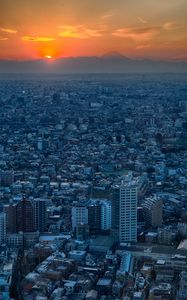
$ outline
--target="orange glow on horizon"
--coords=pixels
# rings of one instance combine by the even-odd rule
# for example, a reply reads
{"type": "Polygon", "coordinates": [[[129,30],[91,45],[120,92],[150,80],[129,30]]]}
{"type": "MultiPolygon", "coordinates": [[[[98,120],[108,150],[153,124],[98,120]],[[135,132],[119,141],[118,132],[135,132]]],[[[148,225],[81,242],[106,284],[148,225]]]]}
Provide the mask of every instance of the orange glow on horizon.
{"type": "Polygon", "coordinates": [[[36,49],[37,55],[38,58],[43,58],[48,60],[52,60],[57,59],[61,57],[61,55],[58,45],[57,45],[53,43],[47,43],[47,45],[45,44],[46,45],[41,44],[35,46],[37,46],[37,51],[36,49]]]}
{"type": "Polygon", "coordinates": [[[18,60],[49,59],[55,60],[63,57],[100,56],[107,53],[116,52],[132,58],[141,58],[170,60],[186,59],[187,47],[187,41],[186,37],[187,27],[187,0],[179,0],[135,1],[135,5],[132,0],[119,0],[117,5],[115,0],[102,1],[98,0],[92,1],[84,0],[58,1],[60,0],[48,1],[21,0],[17,1],[5,0],[1,6],[0,13],[0,59],[14,59],[18,60]]]}

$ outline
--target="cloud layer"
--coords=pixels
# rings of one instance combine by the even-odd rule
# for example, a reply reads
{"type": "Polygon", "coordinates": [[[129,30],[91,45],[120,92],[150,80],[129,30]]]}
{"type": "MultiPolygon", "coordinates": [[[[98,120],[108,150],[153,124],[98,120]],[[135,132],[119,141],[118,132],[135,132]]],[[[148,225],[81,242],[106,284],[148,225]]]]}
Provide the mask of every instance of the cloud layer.
{"type": "Polygon", "coordinates": [[[1,27],[0,30],[2,32],[10,34],[16,34],[17,32],[17,30],[8,28],[5,28],[1,27]]]}
{"type": "Polygon", "coordinates": [[[37,37],[29,36],[26,36],[22,37],[23,42],[24,41],[31,42],[48,42],[56,40],[54,39],[56,38],[48,37],[37,37]]]}
{"type": "Polygon", "coordinates": [[[61,37],[68,38],[89,39],[87,38],[97,38],[102,36],[102,30],[96,29],[88,28],[82,25],[77,25],[79,26],[59,26],[60,31],[58,35],[61,37]]]}
{"type": "Polygon", "coordinates": [[[112,0],[103,1],[99,0],[70,0],[47,0],[43,1],[39,0],[0,0],[0,57],[17,58],[21,59],[26,57],[38,58],[44,55],[73,56],[82,56],[101,55],[105,53],[116,51],[130,57],[167,58],[186,57],[187,49],[187,0],[181,0],[120,0],[116,1],[112,0]]]}
{"type": "Polygon", "coordinates": [[[142,41],[147,41],[153,39],[154,36],[160,33],[160,27],[145,27],[143,28],[121,28],[116,30],[111,34],[117,37],[125,38],[130,39],[137,42],[142,41]]]}

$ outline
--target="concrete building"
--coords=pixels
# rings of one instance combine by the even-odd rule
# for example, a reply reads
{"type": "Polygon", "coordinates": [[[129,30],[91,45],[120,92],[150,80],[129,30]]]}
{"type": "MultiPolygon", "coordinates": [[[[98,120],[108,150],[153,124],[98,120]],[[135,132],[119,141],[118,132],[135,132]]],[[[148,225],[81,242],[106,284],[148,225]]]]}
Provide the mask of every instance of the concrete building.
{"type": "Polygon", "coordinates": [[[150,198],[146,198],[142,205],[143,207],[146,224],[149,228],[149,226],[154,227],[160,227],[162,224],[162,209],[163,205],[162,200],[156,197],[148,197],[150,198]]]}
{"type": "Polygon", "coordinates": [[[74,206],[76,207],[72,207],[72,229],[74,230],[77,226],[79,224],[88,224],[88,211],[87,207],[83,206],[74,206]]]}
{"type": "Polygon", "coordinates": [[[87,224],[78,224],[76,227],[76,239],[79,240],[84,240],[88,238],[89,236],[89,225],[87,224]]]}
{"type": "Polygon", "coordinates": [[[119,235],[119,222],[120,206],[120,187],[117,185],[115,185],[112,190],[112,229],[113,233],[119,235]]]}
{"type": "Polygon", "coordinates": [[[5,212],[7,217],[6,218],[7,232],[12,233],[16,233],[16,204],[7,204],[9,205],[4,205],[4,212],[5,212]]]}
{"type": "Polygon", "coordinates": [[[120,184],[113,186],[112,195],[112,231],[114,235],[118,235],[120,243],[133,242],[137,241],[137,214],[138,192],[141,185],[140,182],[141,177],[134,178],[131,172],[129,174],[123,177],[120,184]]]}
{"type": "Polygon", "coordinates": [[[120,199],[119,216],[119,237],[120,243],[131,242],[136,241],[137,239],[137,184],[135,180],[127,180],[129,179],[122,181],[120,188],[119,201],[120,199]]]}
{"type": "Polygon", "coordinates": [[[103,295],[110,295],[112,290],[112,280],[108,278],[100,278],[97,283],[96,288],[96,289],[101,297],[102,294],[103,295]]]}
{"type": "Polygon", "coordinates": [[[2,212],[0,214],[0,245],[1,245],[6,242],[6,213],[2,212]]]}
{"type": "Polygon", "coordinates": [[[19,232],[21,233],[7,234],[6,240],[7,244],[7,246],[8,246],[12,248],[22,248],[23,246],[24,241],[24,237],[23,232],[19,232]]]}
{"type": "Polygon", "coordinates": [[[171,289],[171,284],[167,283],[161,283],[155,286],[151,287],[149,294],[149,300],[155,300],[159,299],[162,300],[167,300],[171,299],[171,295],[172,291],[171,292],[172,287],[171,289]]]}
{"type": "Polygon", "coordinates": [[[137,229],[138,233],[140,233],[144,231],[145,227],[145,220],[143,207],[137,207],[137,229]]]}
{"type": "Polygon", "coordinates": [[[32,202],[28,200],[25,198],[24,198],[17,204],[16,209],[16,216],[17,232],[21,232],[19,231],[26,232],[33,232],[34,230],[34,210],[32,202]]]}
{"type": "Polygon", "coordinates": [[[46,230],[46,222],[47,218],[46,211],[46,200],[42,199],[36,199],[33,201],[34,211],[34,224],[35,230],[41,232],[45,232],[46,230]]]}
{"type": "Polygon", "coordinates": [[[99,233],[101,229],[101,203],[100,205],[99,201],[94,201],[96,202],[91,202],[88,206],[88,224],[91,232],[94,233],[99,233]]]}
{"type": "Polygon", "coordinates": [[[170,226],[166,226],[168,227],[158,228],[157,233],[158,231],[158,242],[161,244],[166,244],[170,245],[175,239],[176,237],[176,233],[174,232],[173,231],[171,227],[170,226]]]}
{"type": "Polygon", "coordinates": [[[111,214],[112,210],[111,203],[107,201],[102,201],[101,204],[101,230],[110,230],[111,228],[111,218],[112,218],[111,214]]]}
{"type": "Polygon", "coordinates": [[[187,272],[183,272],[185,271],[181,272],[180,276],[179,291],[178,300],[183,300],[187,299],[187,272]]]}
{"type": "Polygon", "coordinates": [[[184,215],[182,218],[181,222],[178,223],[178,228],[179,234],[180,234],[182,238],[187,238],[187,215],[184,215]]]}
{"type": "Polygon", "coordinates": [[[12,170],[7,170],[3,171],[4,170],[0,171],[0,186],[5,186],[7,187],[11,185],[12,183],[13,185],[14,179],[14,171],[12,170]]]}

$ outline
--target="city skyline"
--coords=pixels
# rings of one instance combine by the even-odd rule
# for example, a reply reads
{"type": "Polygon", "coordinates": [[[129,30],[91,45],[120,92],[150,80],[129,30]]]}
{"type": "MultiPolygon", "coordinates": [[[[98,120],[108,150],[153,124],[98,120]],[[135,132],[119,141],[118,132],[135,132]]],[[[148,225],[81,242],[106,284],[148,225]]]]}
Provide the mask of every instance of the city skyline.
{"type": "Polygon", "coordinates": [[[186,60],[187,40],[186,34],[187,24],[187,3],[183,0],[175,1],[177,0],[155,1],[149,1],[145,0],[141,1],[126,1],[118,0],[117,2],[112,0],[106,2],[94,1],[61,1],[57,0],[53,1],[32,1],[9,1],[2,0],[0,6],[0,60],[29,60],[45,58],[49,60],[52,58],[56,59],[64,57],[95,56],[101,56],[107,53],[118,52],[131,58],[143,58],[167,60],[186,60]]]}

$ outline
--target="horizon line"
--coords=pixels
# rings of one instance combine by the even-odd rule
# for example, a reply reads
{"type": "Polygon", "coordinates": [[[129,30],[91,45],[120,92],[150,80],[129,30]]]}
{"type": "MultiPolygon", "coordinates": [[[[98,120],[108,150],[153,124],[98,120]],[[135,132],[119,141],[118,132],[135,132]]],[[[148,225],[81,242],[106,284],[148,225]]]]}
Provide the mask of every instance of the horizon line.
{"type": "Polygon", "coordinates": [[[151,61],[158,62],[156,61],[163,62],[187,62],[187,58],[172,58],[166,59],[167,58],[162,58],[138,57],[130,57],[119,53],[119,55],[106,54],[100,55],[91,55],[71,56],[64,56],[55,58],[48,59],[47,57],[33,58],[1,58],[0,56],[0,62],[28,62],[47,61],[50,63],[66,59],[70,59],[89,58],[93,58],[104,59],[111,58],[122,59],[126,59],[134,61],[143,61],[148,60],[146,61],[151,61]]]}

